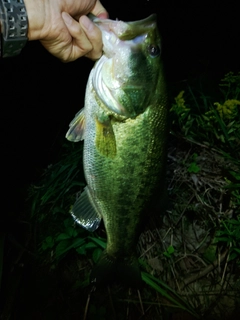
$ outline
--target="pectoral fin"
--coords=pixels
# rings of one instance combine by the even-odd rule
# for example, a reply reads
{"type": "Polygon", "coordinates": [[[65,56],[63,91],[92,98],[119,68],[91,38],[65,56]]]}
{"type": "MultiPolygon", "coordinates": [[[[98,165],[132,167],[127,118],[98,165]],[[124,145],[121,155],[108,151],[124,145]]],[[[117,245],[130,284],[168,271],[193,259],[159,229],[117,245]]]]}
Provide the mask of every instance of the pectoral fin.
{"type": "Polygon", "coordinates": [[[76,222],[89,231],[94,231],[99,227],[101,220],[101,216],[98,212],[97,206],[92,198],[90,191],[89,191],[88,187],[86,187],[81,195],[77,200],[73,206],[70,212],[76,222]]]}
{"type": "Polygon", "coordinates": [[[116,155],[116,142],[114,132],[112,126],[111,121],[109,120],[102,122],[97,119],[96,120],[96,138],[95,143],[96,141],[96,147],[99,152],[100,153],[105,156],[110,158],[114,158],[116,155]]]}
{"type": "Polygon", "coordinates": [[[71,122],[69,126],[70,127],[66,135],[66,137],[69,141],[76,142],[77,142],[84,139],[85,124],[85,120],[84,109],[81,109],[75,116],[73,120],[71,122]]]}

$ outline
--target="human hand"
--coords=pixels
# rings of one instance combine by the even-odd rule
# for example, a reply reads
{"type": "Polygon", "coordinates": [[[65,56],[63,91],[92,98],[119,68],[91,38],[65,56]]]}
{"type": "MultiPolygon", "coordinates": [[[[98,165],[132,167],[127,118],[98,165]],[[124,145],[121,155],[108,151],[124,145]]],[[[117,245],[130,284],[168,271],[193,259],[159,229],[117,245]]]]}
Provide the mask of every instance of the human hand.
{"type": "Polygon", "coordinates": [[[29,26],[28,36],[29,40],[40,40],[44,47],[51,53],[63,61],[67,62],[75,60],[81,56],[85,56],[96,61],[101,55],[102,51],[102,45],[101,32],[97,26],[85,16],[90,12],[100,18],[108,18],[108,13],[102,5],[99,0],[42,0],[44,1],[24,0],[28,14],[29,26]]]}

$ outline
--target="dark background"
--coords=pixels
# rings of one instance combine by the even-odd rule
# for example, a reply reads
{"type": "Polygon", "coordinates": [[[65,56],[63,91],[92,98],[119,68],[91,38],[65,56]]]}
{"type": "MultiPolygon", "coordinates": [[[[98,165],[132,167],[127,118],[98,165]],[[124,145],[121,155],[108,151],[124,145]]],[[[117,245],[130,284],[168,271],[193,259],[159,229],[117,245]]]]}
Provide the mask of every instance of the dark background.
{"type": "MultiPolygon", "coordinates": [[[[0,75],[1,137],[1,187],[3,191],[3,203],[7,207],[2,211],[4,217],[17,215],[26,196],[26,189],[29,184],[37,180],[40,175],[41,170],[58,159],[60,147],[63,142],[68,126],[74,115],[83,106],[85,87],[89,72],[94,63],[86,58],[81,58],[74,62],[64,64],[50,54],[37,42],[29,42],[22,52],[18,57],[0,60],[0,75]]],[[[214,2],[209,1],[209,6],[185,6],[175,5],[174,1],[129,0],[117,1],[105,0],[101,1],[108,11],[111,19],[132,20],[142,19],[153,13],[157,13],[159,29],[163,39],[163,54],[169,87],[174,89],[178,84],[191,78],[198,78],[204,74],[217,83],[227,71],[240,71],[239,64],[240,51],[239,41],[240,33],[238,12],[237,7],[231,6],[226,1],[225,6],[213,5],[214,2]]]]}
{"type": "MultiPolygon", "coordinates": [[[[25,202],[30,184],[38,181],[44,168],[59,160],[62,145],[65,141],[65,134],[68,129],[68,125],[78,110],[83,107],[86,82],[94,62],[83,57],[72,63],[63,63],[48,53],[37,41],[28,43],[20,55],[14,58],[0,60],[0,74],[1,154],[0,177],[1,195],[0,232],[12,235],[22,243],[21,235],[27,232],[27,223],[29,212],[25,210],[25,202]]],[[[128,21],[142,19],[153,13],[157,13],[159,29],[163,39],[163,55],[167,80],[170,91],[170,99],[174,97],[174,92],[178,93],[182,83],[203,78],[207,79],[208,89],[210,93],[228,71],[240,71],[240,44],[239,9],[227,3],[221,8],[218,2],[209,1],[207,6],[203,5],[180,6],[179,1],[177,6],[174,1],[148,0],[123,0],[119,1],[107,0],[101,0],[108,11],[111,19],[118,19],[128,21]]],[[[31,278],[31,265],[27,266],[19,271],[18,265],[12,273],[11,263],[20,250],[6,237],[5,255],[8,257],[3,278],[5,284],[1,298],[9,291],[8,296],[16,297],[16,301],[30,301],[29,305],[24,308],[31,308],[31,295],[33,301],[38,298],[38,292],[30,285],[35,276],[34,270],[31,278]],[[23,275],[21,282],[15,284],[15,294],[7,283],[14,283],[14,275],[18,280],[18,271],[23,275]],[[26,289],[27,295],[19,296],[29,284],[30,289],[26,289]],[[12,251],[16,254],[11,257],[12,251]]],[[[53,285],[47,286],[54,280],[40,276],[39,282],[44,282],[42,286],[49,291],[53,285]]],[[[32,307],[36,305],[36,300],[32,307]]]]}

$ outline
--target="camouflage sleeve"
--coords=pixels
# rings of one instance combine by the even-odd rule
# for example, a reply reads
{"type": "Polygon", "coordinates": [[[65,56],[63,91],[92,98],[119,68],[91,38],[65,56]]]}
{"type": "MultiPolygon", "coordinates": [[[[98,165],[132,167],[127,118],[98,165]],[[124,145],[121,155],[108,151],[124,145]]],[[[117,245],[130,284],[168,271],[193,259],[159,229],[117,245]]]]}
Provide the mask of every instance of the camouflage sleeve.
{"type": "Polygon", "coordinates": [[[26,8],[23,0],[0,0],[0,19],[1,27],[0,29],[2,33],[0,43],[0,57],[9,57],[14,56],[20,53],[22,49],[25,45],[27,41],[28,27],[28,21],[26,8]]]}

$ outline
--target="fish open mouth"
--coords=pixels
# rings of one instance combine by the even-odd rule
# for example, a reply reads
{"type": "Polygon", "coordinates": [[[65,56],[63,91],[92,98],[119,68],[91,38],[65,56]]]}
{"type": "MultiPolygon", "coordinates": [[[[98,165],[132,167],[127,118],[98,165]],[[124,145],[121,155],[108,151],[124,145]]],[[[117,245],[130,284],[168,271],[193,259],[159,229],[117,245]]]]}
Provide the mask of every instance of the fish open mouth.
{"type": "Polygon", "coordinates": [[[101,19],[97,18],[94,19],[94,23],[102,30],[100,31],[105,31],[109,33],[112,32],[116,35],[118,39],[123,40],[131,40],[138,36],[143,34],[147,32],[145,31],[151,28],[154,28],[156,24],[156,14],[153,14],[148,17],[144,19],[136,21],[124,22],[120,20],[101,19]]]}
{"type": "Polygon", "coordinates": [[[103,50],[105,55],[109,57],[114,56],[116,48],[123,45],[127,42],[129,43],[127,45],[133,47],[145,40],[144,39],[144,35],[146,35],[150,29],[156,28],[156,14],[153,14],[148,17],[144,19],[138,21],[128,22],[124,22],[120,20],[100,19],[98,18],[94,19],[94,23],[99,27],[102,33],[103,45],[103,50]]]}
{"type": "Polygon", "coordinates": [[[147,18],[139,21],[128,22],[108,20],[94,19],[94,23],[99,27],[102,33],[103,47],[103,56],[97,62],[92,72],[93,86],[96,93],[99,98],[108,109],[115,114],[129,118],[135,118],[139,112],[139,104],[146,100],[147,93],[145,88],[146,82],[142,81],[137,75],[142,63],[147,66],[146,49],[146,44],[148,40],[150,32],[156,27],[156,15],[152,15],[147,18]],[[141,90],[141,98],[139,102],[133,97],[139,94],[141,90]]]}

